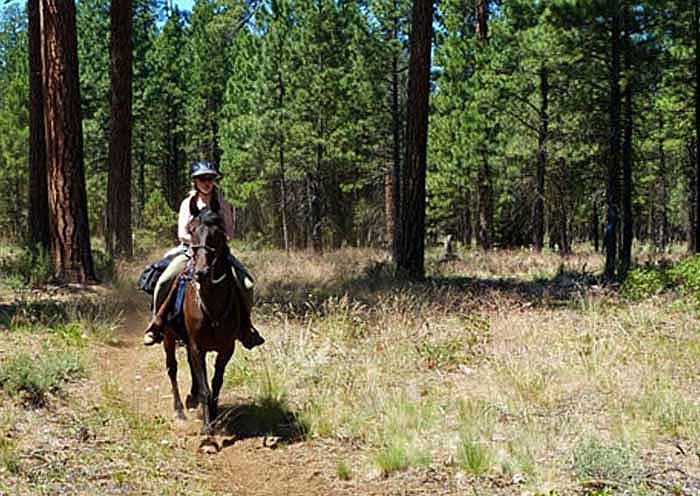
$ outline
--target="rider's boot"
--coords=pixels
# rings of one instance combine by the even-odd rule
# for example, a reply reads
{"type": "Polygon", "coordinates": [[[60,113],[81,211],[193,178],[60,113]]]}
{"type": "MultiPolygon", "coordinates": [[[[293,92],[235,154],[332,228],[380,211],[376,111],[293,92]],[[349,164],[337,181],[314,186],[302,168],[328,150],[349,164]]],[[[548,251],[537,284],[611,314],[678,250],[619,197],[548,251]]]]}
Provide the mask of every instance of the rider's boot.
{"type": "Polygon", "coordinates": [[[249,311],[244,311],[241,320],[241,327],[239,340],[246,349],[250,350],[256,347],[263,344],[265,340],[251,323],[249,311]]]}

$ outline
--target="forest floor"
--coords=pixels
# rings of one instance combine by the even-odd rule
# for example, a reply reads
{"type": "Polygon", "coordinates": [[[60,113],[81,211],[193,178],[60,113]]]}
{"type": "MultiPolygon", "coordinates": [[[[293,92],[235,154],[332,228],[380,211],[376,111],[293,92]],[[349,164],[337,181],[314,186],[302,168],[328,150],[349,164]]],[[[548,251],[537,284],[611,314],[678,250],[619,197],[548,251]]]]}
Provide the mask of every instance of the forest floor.
{"type": "MultiPolygon", "coordinates": [[[[428,257],[429,281],[420,285],[393,282],[385,253],[366,250],[345,250],[320,257],[241,248],[236,251],[258,277],[258,301],[254,317],[268,343],[253,352],[238,347],[225,376],[213,455],[201,452],[201,421],[193,411],[184,422],[175,419],[162,348],[141,345],[143,329],[148,320],[147,299],[132,288],[140,263],[120,265],[112,283],[93,287],[32,289],[6,278],[0,297],[0,494],[148,494],[323,495],[437,495],[700,494],[700,378],[697,373],[700,345],[697,299],[668,291],[643,299],[624,298],[618,288],[602,287],[596,276],[603,262],[597,254],[583,251],[572,257],[516,251],[491,252],[465,251],[449,262],[439,262],[436,254],[428,257]]],[[[178,351],[180,392],[189,391],[189,375],[183,349],[178,351]]]]}

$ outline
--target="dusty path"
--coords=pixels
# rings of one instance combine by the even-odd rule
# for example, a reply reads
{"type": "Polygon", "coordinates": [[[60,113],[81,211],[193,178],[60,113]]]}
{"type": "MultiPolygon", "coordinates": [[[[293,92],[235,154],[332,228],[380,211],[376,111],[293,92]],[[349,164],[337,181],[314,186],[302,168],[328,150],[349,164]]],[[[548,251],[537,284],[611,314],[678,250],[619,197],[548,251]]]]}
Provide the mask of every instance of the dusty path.
{"type": "MultiPolygon", "coordinates": [[[[201,421],[194,412],[188,412],[188,419],[183,422],[172,417],[172,398],[169,381],[165,372],[164,355],[161,346],[146,348],[141,344],[142,332],[148,317],[146,311],[133,311],[125,316],[125,321],[119,333],[120,345],[100,348],[99,359],[102,373],[117,379],[123,391],[135,409],[145,416],[165,418],[169,425],[176,445],[198,457],[198,464],[206,473],[196,475],[205,480],[213,491],[244,496],[313,495],[333,495],[448,494],[444,481],[386,479],[377,474],[359,475],[351,481],[340,480],[336,473],[336,464],[340,454],[349,459],[353,457],[352,449],[332,440],[307,440],[284,444],[276,443],[274,438],[255,436],[244,439],[221,435],[216,437],[221,449],[218,453],[210,455],[200,453],[198,449],[203,438],[200,434],[201,421]]],[[[237,396],[225,385],[220,402],[224,413],[228,407],[245,409],[252,404],[251,399],[237,396]]],[[[184,398],[190,386],[189,373],[184,351],[180,349],[178,355],[180,391],[184,398]]],[[[242,353],[263,353],[264,350],[249,352],[238,346],[233,360],[242,353]]]]}

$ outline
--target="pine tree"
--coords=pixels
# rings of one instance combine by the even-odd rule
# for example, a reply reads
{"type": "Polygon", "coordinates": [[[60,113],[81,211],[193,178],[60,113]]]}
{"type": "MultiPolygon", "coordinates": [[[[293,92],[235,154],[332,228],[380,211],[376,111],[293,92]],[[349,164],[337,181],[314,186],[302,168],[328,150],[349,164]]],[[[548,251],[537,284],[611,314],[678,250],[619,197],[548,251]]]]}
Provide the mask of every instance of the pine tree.
{"type": "Polygon", "coordinates": [[[83,161],[83,149],[80,113],[80,97],[75,6],[72,0],[41,0],[40,15],[42,30],[42,60],[49,201],[52,222],[51,227],[51,245],[56,273],[56,278],[60,281],[85,283],[95,279],[90,242],[83,161]]]}
{"type": "Polygon", "coordinates": [[[107,192],[106,245],[109,252],[114,255],[128,257],[132,256],[131,203],[131,183],[132,99],[132,9],[131,0],[112,0],[110,10],[111,26],[110,49],[110,75],[112,91],[112,101],[110,123],[110,163],[107,192]]]}

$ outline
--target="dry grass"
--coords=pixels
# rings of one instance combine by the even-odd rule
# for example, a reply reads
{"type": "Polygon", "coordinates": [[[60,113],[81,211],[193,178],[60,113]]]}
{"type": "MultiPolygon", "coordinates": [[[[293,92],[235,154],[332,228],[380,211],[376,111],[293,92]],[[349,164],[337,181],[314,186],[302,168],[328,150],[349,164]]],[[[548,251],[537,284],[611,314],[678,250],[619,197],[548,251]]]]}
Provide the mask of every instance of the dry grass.
{"type": "Polygon", "coordinates": [[[563,259],[556,255],[525,252],[462,253],[459,260],[442,265],[429,255],[430,279],[424,284],[393,283],[383,254],[364,250],[347,250],[320,258],[305,254],[286,256],[281,252],[240,253],[258,276],[259,305],[255,316],[269,339],[260,359],[243,356],[228,374],[228,384],[259,395],[259,377],[267,375],[274,389],[307,420],[311,435],[360,445],[357,457],[366,470],[387,474],[413,467],[469,473],[488,486],[492,480],[516,481],[534,491],[573,487],[581,478],[572,461],[595,434],[611,446],[629,446],[636,466],[646,469],[625,475],[644,485],[641,475],[673,466],[687,474],[686,482],[694,488],[700,474],[696,457],[668,453],[668,446],[679,442],[687,454],[695,451],[700,425],[697,391],[700,384],[693,371],[700,351],[695,317],[682,303],[663,298],[630,303],[599,285],[594,274],[600,269],[601,257],[594,253],[563,259]]]}
{"type": "MultiPolygon", "coordinates": [[[[661,295],[643,301],[628,301],[596,280],[603,260],[591,251],[565,259],[551,253],[535,254],[527,251],[461,252],[458,259],[441,265],[438,253],[428,253],[429,280],[420,284],[393,282],[386,254],[377,251],[347,249],[320,257],[301,252],[287,256],[281,251],[240,249],[235,252],[257,277],[258,303],[253,317],[268,341],[255,352],[237,352],[227,371],[224,392],[251,398],[255,405],[276,405],[294,414],[307,440],[330,447],[333,478],[351,485],[380,480],[399,493],[408,478],[430,480],[435,493],[478,494],[643,494],[696,493],[699,489],[700,381],[695,370],[700,354],[696,313],[679,296],[661,295]]],[[[167,426],[142,421],[117,384],[104,382],[99,389],[96,414],[80,421],[98,436],[120,439],[129,449],[112,452],[111,488],[145,491],[161,488],[168,494],[168,483],[122,458],[129,450],[160,464],[174,452],[159,450],[154,441],[169,434],[167,426]],[[119,486],[134,478],[150,482],[148,487],[119,486]],[[110,419],[102,431],[100,421],[110,419]]],[[[78,321],[80,330],[114,325],[120,314],[82,310],[62,319],[64,341],[88,348],[101,339],[98,330],[76,338],[70,323],[78,321]]],[[[123,266],[110,294],[118,294],[116,308],[131,304],[131,282],[138,268],[123,266]]],[[[15,439],[0,446],[0,470],[10,471],[30,446],[15,439]]],[[[39,320],[26,325],[45,325],[55,334],[57,325],[39,320]]],[[[104,456],[91,451],[91,460],[105,462],[104,456]]],[[[82,477],[71,469],[61,477],[82,477]]],[[[160,362],[152,373],[162,375],[160,362]]],[[[9,424],[0,418],[0,432],[9,424]]],[[[194,492],[206,490],[192,482],[194,492]]],[[[17,317],[16,328],[26,323],[17,317]]]]}

